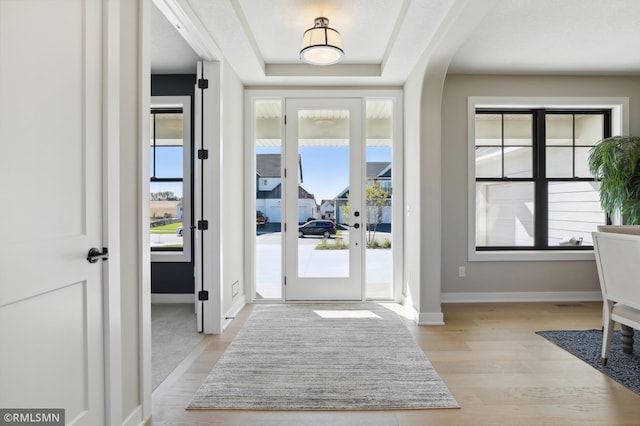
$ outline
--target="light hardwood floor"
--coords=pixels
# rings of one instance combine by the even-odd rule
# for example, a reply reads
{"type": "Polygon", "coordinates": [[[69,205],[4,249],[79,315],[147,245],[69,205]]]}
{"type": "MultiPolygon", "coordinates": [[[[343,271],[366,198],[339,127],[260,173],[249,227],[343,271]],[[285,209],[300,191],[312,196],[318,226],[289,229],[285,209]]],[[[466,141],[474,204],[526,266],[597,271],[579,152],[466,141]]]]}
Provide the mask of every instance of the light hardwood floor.
{"type": "Polygon", "coordinates": [[[153,415],[149,425],[275,425],[279,426],[296,425],[474,425],[640,425],[640,395],[634,393],[553,344],[535,334],[537,330],[601,328],[601,303],[505,303],[501,304],[443,304],[446,325],[422,327],[405,320],[407,326],[462,408],[454,409],[384,411],[271,412],[236,410],[184,410],[186,405],[244,322],[253,307],[248,305],[224,334],[219,336],[207,336],[183,362],[153,393],[153,415]]]}

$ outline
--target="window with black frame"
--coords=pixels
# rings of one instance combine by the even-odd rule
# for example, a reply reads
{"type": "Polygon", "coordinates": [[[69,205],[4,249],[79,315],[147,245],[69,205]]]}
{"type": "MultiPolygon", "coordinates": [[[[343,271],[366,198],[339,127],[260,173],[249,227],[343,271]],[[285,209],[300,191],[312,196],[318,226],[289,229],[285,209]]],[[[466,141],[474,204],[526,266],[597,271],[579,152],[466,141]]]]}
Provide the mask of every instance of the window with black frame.
{"type": "Polygon", "coordinates": [[[601,140],[611,134],[611,111],[599,109],[572,110],[530,109],[475,109],[475,216],[476,226],[475,245],[477,250],[537,250],[592,249],[591,232],[597,230],[597,225],[606,223],[607,217],[600,206],[598,184],[588,170],[588,151],[601,140]]]}
{"type": "Polygon", "coordinates": [[[151,250],[155,252],[182,252],[184,248],[184,234],[189,231],[185,229],[185,204],[189,197],[184,185],[185,167],[184,154],[185,156],[184,120],[182,108],[152,108],[150,120],[150,204],[149,212],[150,216],[150,236],[151,250]]]}

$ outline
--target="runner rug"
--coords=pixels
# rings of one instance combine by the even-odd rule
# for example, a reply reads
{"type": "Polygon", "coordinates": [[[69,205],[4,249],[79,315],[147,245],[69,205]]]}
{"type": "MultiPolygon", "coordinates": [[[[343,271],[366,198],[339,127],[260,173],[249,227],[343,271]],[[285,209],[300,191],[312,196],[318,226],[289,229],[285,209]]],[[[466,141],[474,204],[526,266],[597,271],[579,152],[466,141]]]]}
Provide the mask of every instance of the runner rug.
{"type": "Polygon", "coordinates": [[[188,405],[187,409],[309,410],[353,410],[459,408],[458,404],[396,313],[376,304],[313,305],[301,304],[256,305],[247,321],[188,405]]]}

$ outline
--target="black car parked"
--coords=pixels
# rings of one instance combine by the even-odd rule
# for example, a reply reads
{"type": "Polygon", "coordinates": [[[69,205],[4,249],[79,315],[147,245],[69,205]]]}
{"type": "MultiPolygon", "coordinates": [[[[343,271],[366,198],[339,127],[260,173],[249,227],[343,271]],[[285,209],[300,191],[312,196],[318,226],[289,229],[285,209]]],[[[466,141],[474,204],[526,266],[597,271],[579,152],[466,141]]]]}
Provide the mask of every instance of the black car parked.
{"type": "Polygon", "coordinates": [[[302,238],[306,235],[321,235],[327,238],[331,235],[336,233],[336,224],[329,220],[311,220],[303,225],[299,226],[299,237],[302,238]]]}

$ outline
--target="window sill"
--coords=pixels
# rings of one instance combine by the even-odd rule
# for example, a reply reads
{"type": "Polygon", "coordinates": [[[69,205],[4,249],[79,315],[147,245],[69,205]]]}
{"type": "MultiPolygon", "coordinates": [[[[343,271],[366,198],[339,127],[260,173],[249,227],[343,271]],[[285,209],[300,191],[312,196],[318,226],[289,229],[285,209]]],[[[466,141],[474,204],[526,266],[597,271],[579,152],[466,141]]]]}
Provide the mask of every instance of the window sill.
{"type": "Polygon", "coordinates": [[[469,253],[469,261],[584,261],[595,260],[594,252],[581,250],[543,251],[538,251],[534,250],[528,251],[476,251],[474,247],[469,253]]]}

